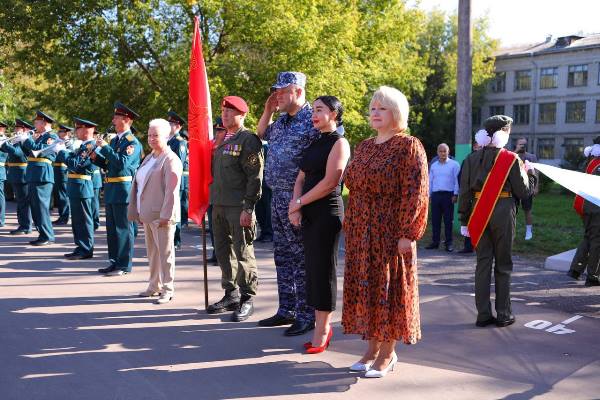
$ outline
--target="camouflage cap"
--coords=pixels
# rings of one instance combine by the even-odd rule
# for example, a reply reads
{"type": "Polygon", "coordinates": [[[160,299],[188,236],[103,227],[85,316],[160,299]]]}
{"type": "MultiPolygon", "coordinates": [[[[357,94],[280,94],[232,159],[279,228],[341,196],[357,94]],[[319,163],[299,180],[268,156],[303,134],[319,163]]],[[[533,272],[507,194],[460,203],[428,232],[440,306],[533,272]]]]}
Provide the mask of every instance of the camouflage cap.
{"type": "Polygon", "coordinates": [[[273,86],[272,84],[272,89],[278,89],[286,87],[292,84],[294,84],[303,88],[305,87],[306,83],[306,77],[304,73],[298,72],[287,71],[278,73],[277,77],[277,81],[273,86]]]}
{"type": "Polygon", "coordinates": [[[497,131],[507,126],[509,126],[513,123],[513,119],[505,115],[494,115],[485,120],[484,125],[485,130],[490,134],[492,134],[497,131]]]}

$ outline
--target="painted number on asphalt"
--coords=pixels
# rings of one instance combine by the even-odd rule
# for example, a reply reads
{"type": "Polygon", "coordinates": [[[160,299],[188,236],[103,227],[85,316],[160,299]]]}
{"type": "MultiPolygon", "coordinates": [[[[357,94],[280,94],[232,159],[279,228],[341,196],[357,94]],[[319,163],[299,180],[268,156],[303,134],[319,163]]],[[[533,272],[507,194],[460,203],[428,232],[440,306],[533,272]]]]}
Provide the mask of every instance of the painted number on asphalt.
{"type": "Polygon", "coordinates": [[[567,328],[564,326],[579,319],[583,317],[578,315],[577,315],[555,325],[552,322],[543,320],[536,320],[528,322],[523,326],[533,329],[540,330],[544,330],[547,332],[555,334],[560,335],[575,333],[575,330],[567,328]]]}

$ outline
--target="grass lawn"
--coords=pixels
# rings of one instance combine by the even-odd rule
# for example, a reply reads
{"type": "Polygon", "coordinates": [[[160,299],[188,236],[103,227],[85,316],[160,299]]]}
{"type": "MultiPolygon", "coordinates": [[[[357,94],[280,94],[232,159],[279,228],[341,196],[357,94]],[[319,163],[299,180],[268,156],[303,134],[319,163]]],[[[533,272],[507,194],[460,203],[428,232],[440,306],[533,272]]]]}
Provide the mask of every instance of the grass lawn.
{"type": "MultiPolygon", "coordinates": [[[[575,213],[572,207],[574,195],[570,193],[566,193],[556,184],[552,184],[547,191],[536,196],[533,205],[533,239],[529,241],[524,241],[525,229],[524,213],[520,210],[517,216],[517,230],[514,245],[514,253],[531,258],[541,259],[577,247],[582,237],[583,229],[581,218],[575,213]]],[[[454,240],[456,250],[461,249],[463,245],[459,224],[456,222],[454,240]]],[[[420,244],[427,245],[431,240],[431,225],[428,224],[427,230],[420,244]]],[[[348,191],[344,187],[344,203],[347,199],[348,191]]]]}

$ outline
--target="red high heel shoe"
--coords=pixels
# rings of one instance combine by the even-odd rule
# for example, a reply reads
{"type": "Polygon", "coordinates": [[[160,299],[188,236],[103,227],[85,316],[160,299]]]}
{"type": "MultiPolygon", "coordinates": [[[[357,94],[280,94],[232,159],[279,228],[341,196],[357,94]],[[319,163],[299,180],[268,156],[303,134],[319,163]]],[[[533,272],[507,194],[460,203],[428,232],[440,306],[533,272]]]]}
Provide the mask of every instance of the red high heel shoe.
{"type": "MultiPolygon", "coordinates": [[[[309,354],[316,354],[324,352],[328,347],[330,343],[333,334],[333,330],[330,326],[330,328],[325,344],[322,346],[316,347],[312,346],[312,343],[309,348],[308,346],[306,349],[306,353],[309,354]]],[[[305,347],[306,345],[311,342],[305,343],[305,347]]]]}

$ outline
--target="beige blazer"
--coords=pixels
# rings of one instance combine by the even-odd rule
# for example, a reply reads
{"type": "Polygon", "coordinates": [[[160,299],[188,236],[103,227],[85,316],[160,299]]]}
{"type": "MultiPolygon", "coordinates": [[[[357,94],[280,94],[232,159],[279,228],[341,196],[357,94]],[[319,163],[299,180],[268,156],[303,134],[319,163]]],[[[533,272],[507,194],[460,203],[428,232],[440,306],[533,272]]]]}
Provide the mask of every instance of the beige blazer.
{"type": "MultiPolygon", "coordinates": [[[[180,186],[183,168],[182,163],[176,154],[169,148],[159,156],[142,183],[142,185],[138,185],[136,177],[134,177],[129,195],[128,218],[131,221],[140,221],[143,223],[151,223],[156,220],[161,219],[166,219],[174,223],[180,222],[180,186]],[[137,198],[137,194],[139,190],[141,192],[140,203],[140,211],[138,215],[137,198]]],[[[141,166],[148,162],[152,154],[149,154],[142,162],[141,166]]]]}

